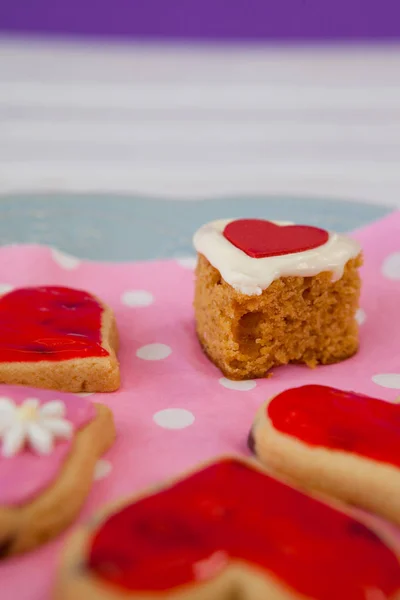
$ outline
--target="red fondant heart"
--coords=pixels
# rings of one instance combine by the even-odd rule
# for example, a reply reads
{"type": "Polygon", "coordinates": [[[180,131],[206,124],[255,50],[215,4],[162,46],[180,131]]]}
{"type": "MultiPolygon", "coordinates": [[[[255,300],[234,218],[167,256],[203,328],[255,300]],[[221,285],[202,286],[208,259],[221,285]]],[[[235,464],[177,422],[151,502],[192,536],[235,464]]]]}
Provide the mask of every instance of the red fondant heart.
{"type": "MultiPolygon", "coordinates": [[[[400,567],[396,557],[372,532],[355,520],[279,482],[236,459],[224,459],[198,471],[159,493],[142,498],[114,513],[99,527],[89,548],[88,567],[98,578],[127,592],[156,598],[163,591],[170,599],[180,597],[184,585],[190,597],[190,585],[198,585],[217,576],[232,562],[256,566],[256,570],[277,579],[303,597],[321,600],[366,600],[371,588],[384,597],[390,597],[400,588],[400,567]]],[[[227,588],[219,586],[224,592],[212,596],[213,600],[222,600],[228,597],[254,597],[243,585],[249,585],[243,578],[229,593],[227,588]]]]}
{"type": "Polygon", "coordinates": [[[35,362],[43,360],[56,361],[65,359],[104,356],[109,354],[101,345],[101,321],[103,308],[94,297],[83,291],[62,287],[39,287],[33,288],[18,289],[0,297],[0,362],[30,361],[35,362]]]}
{"type": "Polygon", "coordinates": [[[322,229],[310,226],[301,225],[279,226],[269,221],[258,219],[241,219],[230,222],[225,228],[223,234],[232,244],[253,258],[260,258],[276,256],[300,252],[316,248],[326,243],[329,238],[329,233],[322,229]]]}
{"type": "Polygon", "coordinates": [[[400,456],[398,451],[400,444],[400,410],[398,405],[352,392],[348,392],[326,386],[314,385],[308,385],[286,390],[273,398],[267,409],[268,416],[277,430],[297,438],[310,445],[330,448],[359,454],[377,461],[393,464],[400,469],[400,456]]]}

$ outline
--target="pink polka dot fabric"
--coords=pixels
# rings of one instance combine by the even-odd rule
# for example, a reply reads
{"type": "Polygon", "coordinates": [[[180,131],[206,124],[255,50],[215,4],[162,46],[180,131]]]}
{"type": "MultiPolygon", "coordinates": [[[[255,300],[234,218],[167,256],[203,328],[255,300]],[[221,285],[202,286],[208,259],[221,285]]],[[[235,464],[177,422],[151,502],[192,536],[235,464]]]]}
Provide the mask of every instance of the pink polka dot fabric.
{"type": "MultiPolygon", "coordinates": [[[[101,505],[177,474],[203,460],[225,453],[247,454],[246,439],[255,411],[267,397],[289,387],[310,383],[331,385],[379,397],[394,403],[400,394],[400,321],[398,311],[400,300],[400,212],[353,234],[364,247],[365,263],[362,273],[364,283],[360,313],[361,348],[357,356],[340,364],[313,370],[298,365],[276,369],[271,379],[245,382],[229,382],[202,354],[195,335],[192,308],[193,286],[193,263],[192,259],[117,264],[82,261],[45,247],[15,246],[0,249],[0,292],[26,285],[62,285],[85,289],[97,295],[113,307],[117,317],[121,340],[122,387],[117,393],[92,395],[91,399],[106,404],[113,409],[118,433],[117,441],[99,466],[90,496],[79,519],[84,520],[101,505]]],[[[2,564],[0,568],[1,597],[17,600],[50,600],[56,565],[65,537],[64,536],[33,553],[2,564]]]]}

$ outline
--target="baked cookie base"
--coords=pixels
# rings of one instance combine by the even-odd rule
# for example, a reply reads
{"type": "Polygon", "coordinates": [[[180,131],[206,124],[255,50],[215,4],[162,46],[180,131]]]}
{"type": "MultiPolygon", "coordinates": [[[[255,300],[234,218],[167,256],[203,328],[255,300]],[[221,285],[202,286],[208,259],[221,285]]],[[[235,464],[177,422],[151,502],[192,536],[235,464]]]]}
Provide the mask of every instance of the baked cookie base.
{"type": "Polygon", "coordinates": [[[255,418],[249,438],[249,447],[265,468],[273,475],[308,493],[322,495],[347,504],[361,508],[374,514],[379,515],[400,526],[400,508],[398,499],[400,495],[400,470],[394,466],[378,462],[363,456],[342,451],[310,446],[299,440],[276,430],[267,415],[267,407],[271,399],[261,406],[255,418]]]}
{"type": "MultiPolygon", "coordinates": [[[[239,560],[233,561],[217,576],[210,580],[200,581],[195,585],[190,584],[165,592],[135,592],[119,588],[98,578],[86,568],[87,554],[91,539],[103,521],[126,505],[150,494],[159,492],[174,481],[170,481],[166,486],[158,486],[132,497],[126,498],[107,506],[85,525],[75,529],[65,546],[58,572],[54,591],[53,600],[228,600],[239,599],[248,600],[306,600],[305,596],[289,588],[272,574],[239,560]]],[[[393,550],[398,550],[398,540],[390,533],[379,527],[374,519],[366,515],[355,517],[377,534],[393,550]]],[[[339,504],[316,493],[315,497],[350,516],[352,511],[344,509],[339,504]]],[[[263,472],[267,472],[265,468],[253,459],[240,459],[245,463],[263,472]]],[[[400,591],[391,596],[388,600],[400,600],[400,591]]],[[[179,481],[195,471],[191,470],[174,480],[179,481]]],[[[196,471],[208,465],[206,463],[197,467],[196,471]]],[[[281,481],[286,480],[278,476],[281,481]]]]}
{"type": "Polygon", "coordinates": [[[112,444],[115,438],[115,429],[111,411],[103,405],[96,405],[97,414],[94,420],[76,434],[71,451],[58,476],[54,483],[31,501],[16,507],[0,507],[0,559],[31,550],[53,538],[72,523],[78,514],[92,486],[94,469],[98,459],[112,444]]]}
{"type": "Polygon", "coordinates": [[[237,380],[266,377],[271,368],[290,363],[301,363],[313,367],[319,364],[329,364],[342,361],[354,355],[358,349],[358,327],[355,317],[358,306],[361,283],[358,270],[362,263],[361,255],[347,262],[342,278],[334,283],[330,272],[324,272],[313,277],[287,277],[276,280],[259,296],[247,296],[238,292],[223,280],[220,274],[202,254],[198,258],[194,305],[197,335],[204,352],[226,377],[237,380]]]}
{"type": "Polygon", "coordinates": [[[103,308],[101,333],[102,345],[108,352],[109,356],[82,358],[56,361],[18,362],[0,363],[0,384],[26,385],[32,387],[70,392],[111,392],[117,390],[120,385],[120,374],[117,354],[119,342],[116,321],[113,311],[107,306],[102,304],[103,308]]]}

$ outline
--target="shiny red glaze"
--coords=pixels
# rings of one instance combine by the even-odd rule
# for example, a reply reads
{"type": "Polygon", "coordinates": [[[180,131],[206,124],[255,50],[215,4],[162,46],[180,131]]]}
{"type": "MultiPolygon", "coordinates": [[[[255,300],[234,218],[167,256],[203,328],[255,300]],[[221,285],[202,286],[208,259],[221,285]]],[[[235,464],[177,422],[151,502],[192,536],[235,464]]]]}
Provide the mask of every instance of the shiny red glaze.
{"type": "Polygon", "coordinates": [[[372,532],[356,521],[313,499],[234,459],[223,459],[193,474],[157,494],[146,497],[111,515],[94,535],[89,550],[88,567],[100,580],[128,591],[154,592],[166,591],[201,580],[211,579],[223,571],[231,560],[246,562],[271,573],[288,586],[309,598],[320,600],[369,600],[368,590],[381,590],[385,599],[400,588],[400,567],[394,553],[372,532]]]}
{"type": "Polygon", "coordinates": [[[276,256],[300,252],[316,248],[326,243],[329,238],[329,234],[324,230],[315,227],[302,225],[282,226],[277,225],[269,221],[258,219],[241,219],[233,221],[226,226],[223,233],[224,237],[229,240],[232,244],[244,252],[249,256],[255,258],[260,258],[276,256]]]}
{"type": "Polygon", "coordinates": [[[316,385],[310,385],[287,390],[272,399],[267,409],[269,417],[274,427],[279,431],[297,438],[308,444],[354,453],[382,462],[389,463],[400,468],[400,407],[387,402],[352,392],[342,391],[334,388],[316,385]]]}
{"type": "Polygon", "coordinates": [[[0,298],[0,362],[11,362],[20,361],[35,362],[44,360],[49,361],[58,361],[66,359],[105,356],[109,353],[101,346],[101,320],[103,309],[97,300],[86,292],[63,287],[34,287],[14,290],[0,298]]]}

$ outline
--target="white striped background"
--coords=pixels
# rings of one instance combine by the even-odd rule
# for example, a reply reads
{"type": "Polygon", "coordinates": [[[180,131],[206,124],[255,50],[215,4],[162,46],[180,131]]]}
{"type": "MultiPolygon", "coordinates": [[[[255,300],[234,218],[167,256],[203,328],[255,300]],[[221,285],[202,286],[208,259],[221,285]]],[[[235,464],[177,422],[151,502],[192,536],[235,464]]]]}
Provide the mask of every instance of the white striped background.
{"type": "Polygon", "coordinates": [[[2,39],[0,43],[0,187],[1,191],[76,190],[136,192],[184,198],[234,193],[289,194],[334,197],[400,206],[400,47],[291,48],[122,45],[93,45],[2,39]]]}

